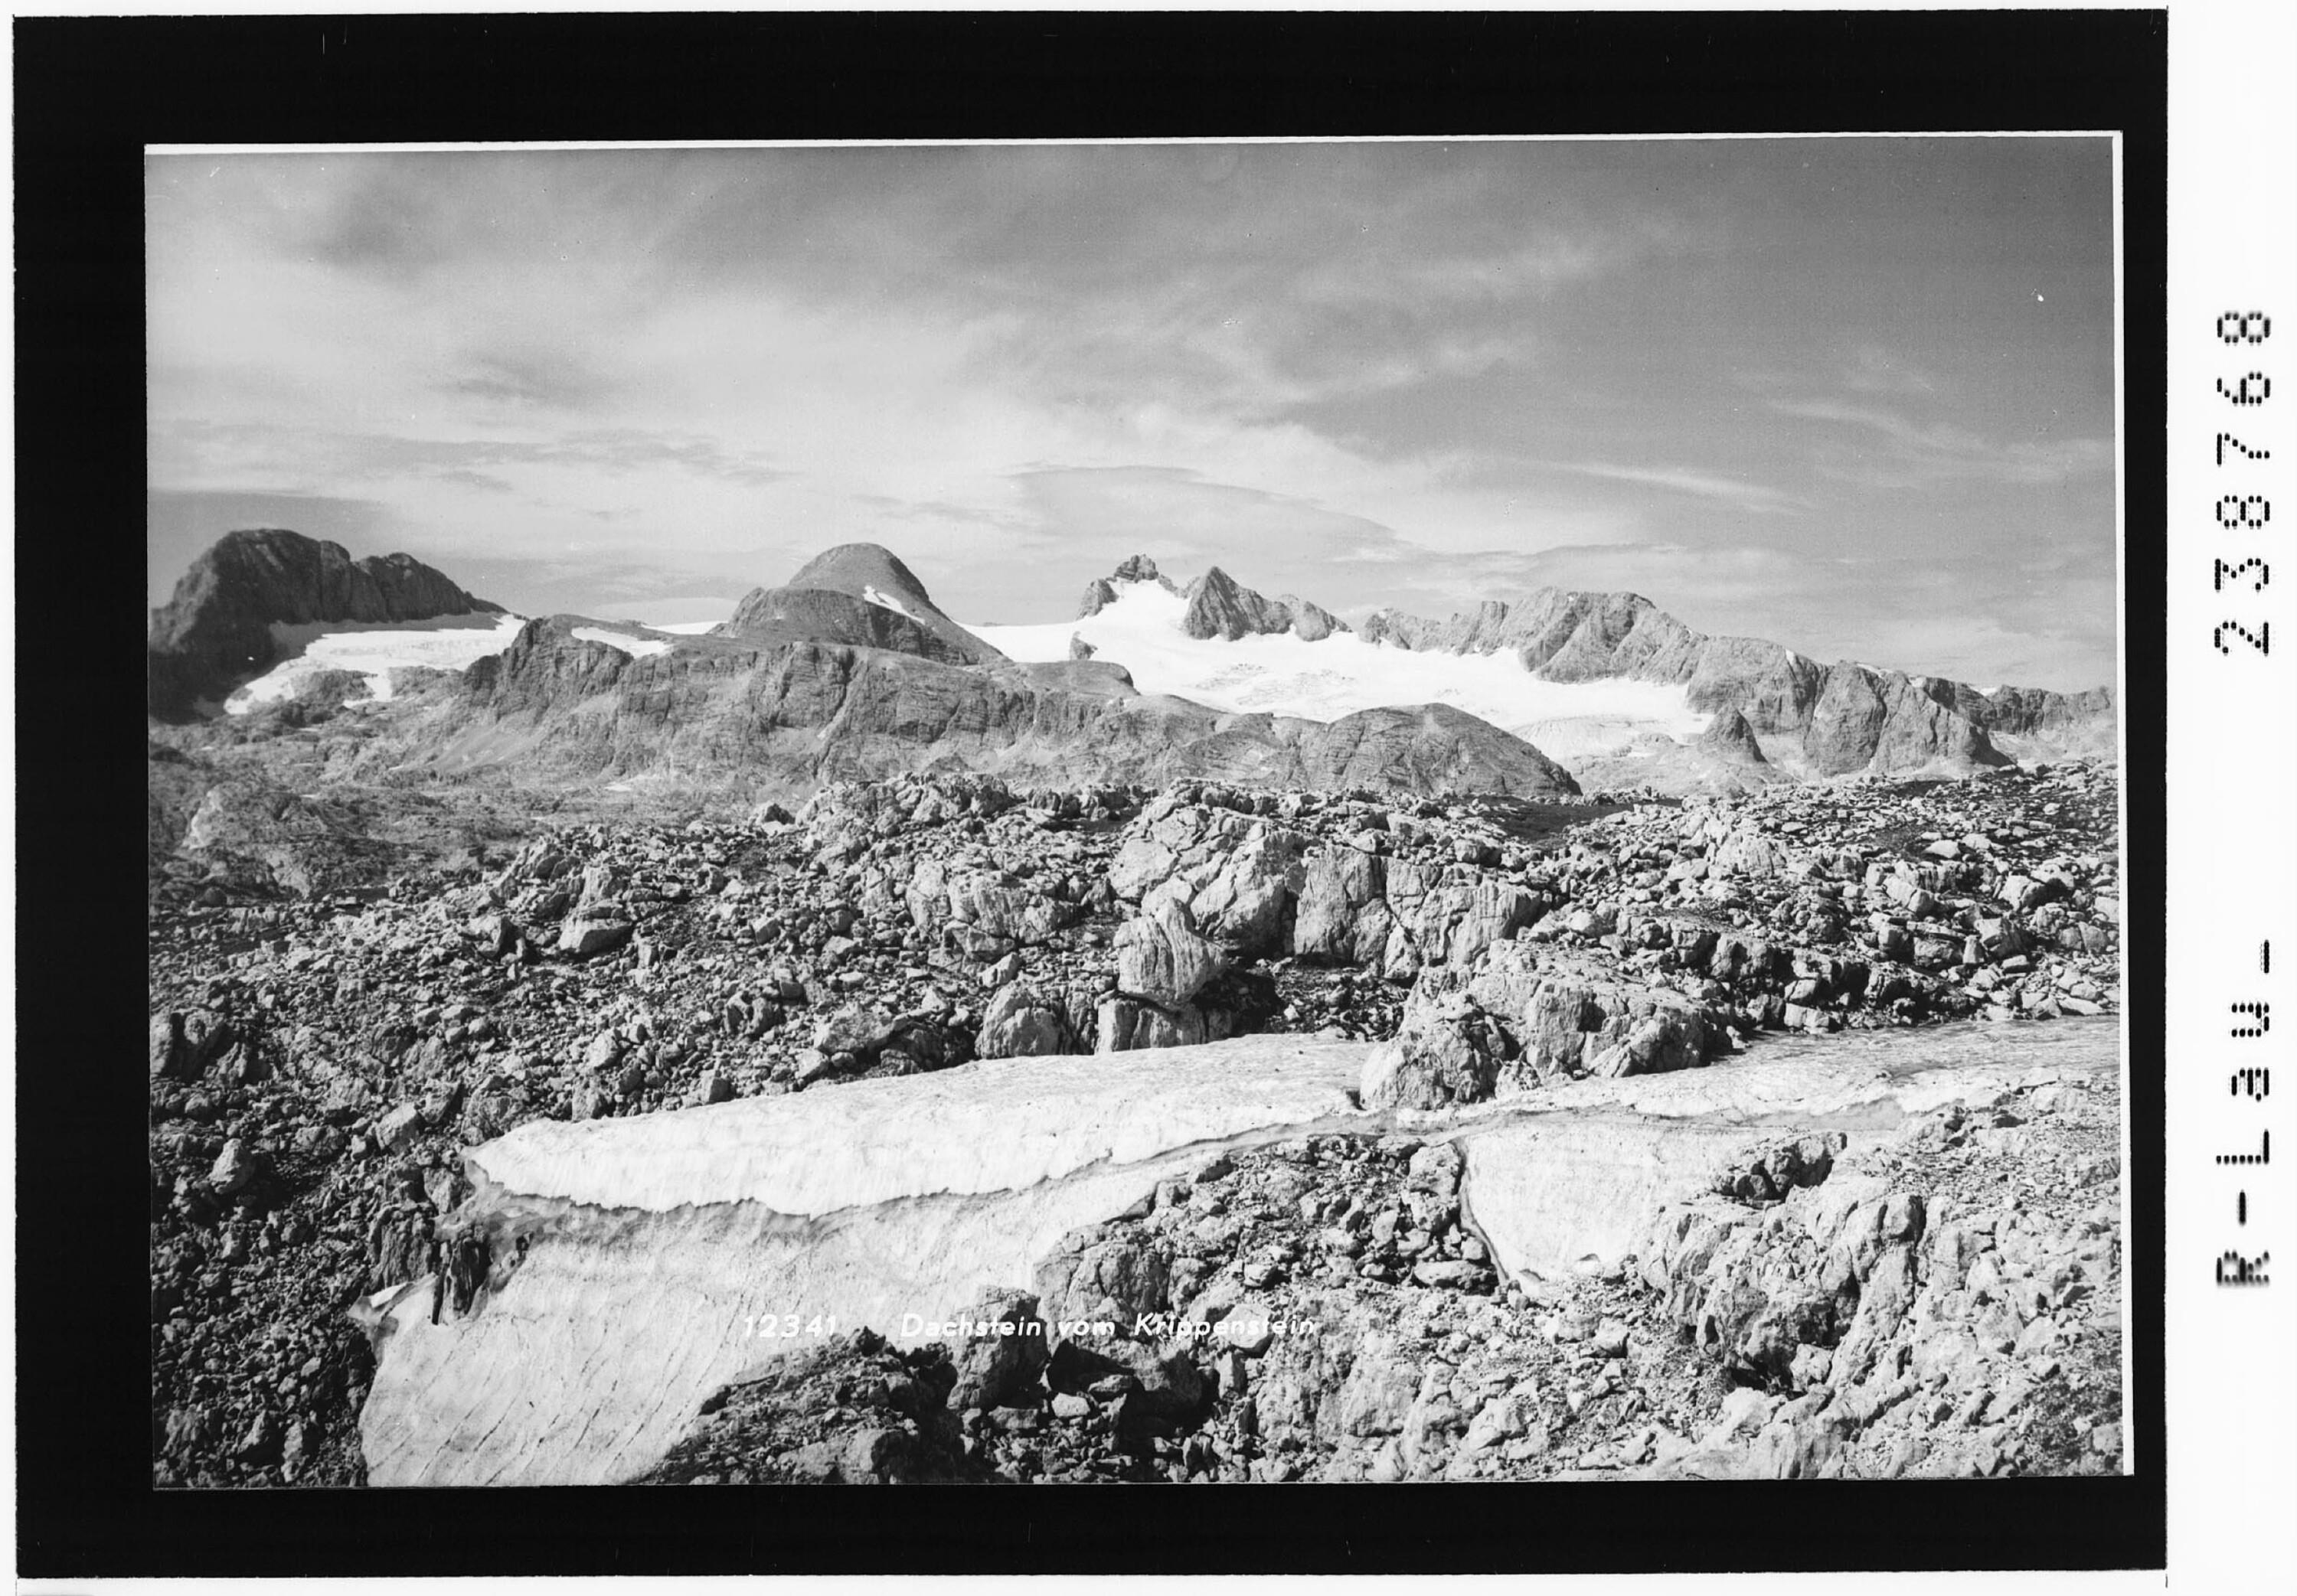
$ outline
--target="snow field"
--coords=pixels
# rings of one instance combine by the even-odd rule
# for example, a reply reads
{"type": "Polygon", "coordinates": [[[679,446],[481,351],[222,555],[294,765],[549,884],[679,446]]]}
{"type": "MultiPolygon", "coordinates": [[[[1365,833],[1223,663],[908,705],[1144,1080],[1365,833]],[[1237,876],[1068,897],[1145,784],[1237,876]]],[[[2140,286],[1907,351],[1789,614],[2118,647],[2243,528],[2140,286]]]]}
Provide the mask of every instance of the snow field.
{"type": "Polygon", "coordinates": [[[1708,717],[1689,708],[1681,687],[1619,679],[1573,684],[1543,681],[1530,675],[1514,656],[1414,652],[1341,632],[1313,644],[1290,634],[1247,637],[1235,641],[1190,638],[1181,629],[1187,601],[1154,582],[1117,583],[1118,597],[1096,615],[1056,624],[968,627],[968,630],[1020,662],[1066,661],[1073,635],[1094,646],[1096,659],[1124,665],[1143,693],[1177,695],[1226,712],[1267,712],[1327,722],[1371,708],[1444,703],[1520,735],[1535,726],[1540,735],[1527,738],[1551,756],[1566,761],[1622,745],[1652,730],[1685,739],[1703,731],[1708,717]]]}

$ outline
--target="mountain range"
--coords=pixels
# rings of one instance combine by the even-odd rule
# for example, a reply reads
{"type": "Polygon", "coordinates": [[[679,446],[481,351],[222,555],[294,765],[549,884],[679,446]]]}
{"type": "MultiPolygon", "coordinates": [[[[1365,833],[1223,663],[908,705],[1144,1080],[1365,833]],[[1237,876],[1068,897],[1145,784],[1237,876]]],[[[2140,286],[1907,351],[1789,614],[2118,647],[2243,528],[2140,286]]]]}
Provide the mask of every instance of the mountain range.
{"type": "MultiPolygon", "coordinates": [[[[1947,771],[2113,747],[2112,695],[1972,686],[1845,662],[1823,666],[1774,641],[1700,634],[1639,595],[1545,589],[1439,622],[1383,609],[1353,628],[1312,601],[1258,594],[1216,567],[1181,587],[1143,555],[1088,585],[1073,625],[967,628],[943,612],[909,566],[882,547],[854,543],[825,551],[779,586],[752,590],[726,621],[700,636],[563,613],[528,620],[506,646],[478,635],[467,669],[424,690],[386,738],[394,761],[462,771],[502,767],[570,779],[664,777],[802,789],[828,779],[966,769],[1038,781],[1165,781],[1186,777],[1262,786],[1566,794],[1596,785],[1708,791],[1857,772],[1947,771]]],[[[314,628],[505,613],[407,555],[352,561],[340,547],[279,531],[235,531],[202,556],[152,622],[152,714],[177,721],[207,713],[282,659],[314,628]]]]}

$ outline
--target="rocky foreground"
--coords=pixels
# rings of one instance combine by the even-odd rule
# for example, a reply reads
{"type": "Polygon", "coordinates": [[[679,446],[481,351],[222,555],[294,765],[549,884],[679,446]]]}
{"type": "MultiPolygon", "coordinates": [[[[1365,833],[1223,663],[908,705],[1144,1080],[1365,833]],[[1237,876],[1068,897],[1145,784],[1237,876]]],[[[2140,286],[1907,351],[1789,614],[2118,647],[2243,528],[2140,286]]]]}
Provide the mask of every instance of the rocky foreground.
{"type": "Polygon", "coordinates": [[[1916,1117],[1856,1160],[1840,1160],[1840,1134],[1790,1140],[1715,1175],[1711,1195],[1661,1211],[1628,1258],[1500,1285],[1461,1198],[1462,1157],[1452,1145],[1408,1134],[1319,1136],[1211,1161],[1122,1217],[1073,1235],[1044,1264],[1036,1292],[1003,1293],[973,1306],[965,1319],[1018,1330],[902,1350],[867,1329],[810,1346],[717,1394],[646,1483],[968,1481],[1333,1481],[1964,1477],[2107,1472],[2120,1456],[2121,1312],[2117,1101],[2111,1075],[2072,1074],[1973,1109],[1949,1106],[1916,1117]],[[1112,1312],[1118,1322],[1190,1326],[1183,1338],[1064,1339],[1048,1328],[1072,1315],[1112,1312]]]}
{"type": "Polygon", "coordinates": [[[1183,786],[1034,793],[975,777],[833,787],[794,815],[575,824],[523,838],[488,834],[432,868],[341,845],[350,826],[283,827],[268,800],[251,820],[208,788],[206,822],[155,840],[151,1129],[155,1479],[170,1484],[359,1483],[375,1349],[350,1311],[374,1295],[428,1279],[447,1320],[483,1304],[495,1259],[472,1251],[465,1153],[533,1121],[620,1120],[951,1069],[979,1057],[1136,1053],[1107,1068],[1154,1072],[1157,1049],[1275,1032],[1372,1043],[1357,1096],[1387,1124],[1276,1142],[1168,1179],[1149,1205],[1059,1247],[998,1307],[1000,1319],[1058,1312],[1087,1256],[1115,1306],[1223,1319],[1202,1296],[1225,1279],[1281,1318],[1355,1329],[1140,1355],[1041,1337],[1041,1365],[981,1371],[977,1351],[829,1341],[727,1389],[713,1418],[657,1465],[657,1477],[1535,1477],[1565,1471],[2060,1472],[2109,1464],[2119,1412],[2116,1104],[2110,1075],[2008,1085],[1835,1147],[1795,1135],[1699,1201],[1657,1206],[1595,1271],[1503,1273],[1457,1201],[1460,1168],[1435,1120],[1538,1104],[1577,1083],[1763,1056],[1769,1036],[2109,1015],[2118,1007],[2120,896],[2112,777],[2075,764],[1942,783],[1858,782],[1681,804],[1401,798],[1183,786]]]}

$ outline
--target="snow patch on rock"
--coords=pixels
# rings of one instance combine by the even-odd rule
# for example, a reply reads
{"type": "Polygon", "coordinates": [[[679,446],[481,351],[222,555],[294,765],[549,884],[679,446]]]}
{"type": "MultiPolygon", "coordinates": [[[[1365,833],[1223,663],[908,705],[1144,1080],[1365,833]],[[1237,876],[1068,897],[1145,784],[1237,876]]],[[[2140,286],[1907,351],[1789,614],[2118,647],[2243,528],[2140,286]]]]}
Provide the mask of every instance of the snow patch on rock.
{"type": "Polygon", "coordinates": [[[866,602],[891,610],[912,620],[918,619],[910,610],[895,596],[888,594],[873,585],[864,584],[861,596],[866,602]]]}
{"type": "Polygon", "coordinates": [[[460,671],[479,659],[505,652],[526,621],[524,617],[511,614],[475,613],[440,617],[424,621],[273,623],[269,629],[277,646],[291,656],[234,692],[225,706],[227,713],[243,714],[293,695],[305,680],[323,671],[354,671],[366,677],[372,699],[387,701],[391,695],[390,671],[410,667],[460,671]]]}
{"type": "Polygon", "coordinates": [[[572,636],[578,639],[605,644],[637,658],[668,652],[673,645],[660,639],[642,638],[630,634],[598,627],[579,626],[572,629],[572,636]]]}
{"type": "Polygon", "coordinates": [[[1089,1055],[992,1060],[952,1070],[737,1101],[702,1110],[609,1122],[531,1121],[469,1156],[473,1169],[507,1190],[583,1204],[661,1212],[696,1204],[755,1203],[785,1214],[817,1214],[925,1195],[1009,1190],[1065,1178],[1094,1163],[1135,1164],[1173,1148],[1346,1111],[1354,1077],[1339,1065],[1362,1058],[1362,1046],[1264,1036],[1157,1052],[1153,1064],[1129,1070],[1089,1055]]]}

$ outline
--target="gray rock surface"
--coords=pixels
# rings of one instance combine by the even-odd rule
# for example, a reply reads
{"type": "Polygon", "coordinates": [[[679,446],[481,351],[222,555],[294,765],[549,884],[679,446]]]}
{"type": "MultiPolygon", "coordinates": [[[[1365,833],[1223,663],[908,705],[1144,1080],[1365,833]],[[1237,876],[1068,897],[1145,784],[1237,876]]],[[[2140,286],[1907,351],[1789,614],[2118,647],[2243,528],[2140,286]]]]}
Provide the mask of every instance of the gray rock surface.
{"type": "Polygon", "coordinates": [[[1738,707],[1733,706],[1717,712],[1700,739],[1701,745],[1731,761],[1758,766],[1767,763],[1747,718],[1738,707]]]}
{"type": "Polygon", "coordinates": [[[888,649],[952,663],[983,663],[1003,659],[1001,653],[958,625],[938,608],[911,571],[889,551],[873,544],[850,544],[829,549],[808,563],[783,588],[753,589],[712,635],[759,644],[811,641],[888,649]]]}
{"type": "Polygon", "coordinates": [[[1140,916],[1124,923],[1116,942],[1117,986],[1122,993],[1173,1008],[1189,1003],[1225,969],[1227,962],[1219,946],[1197,934],[1193,919],[1185,905],[1169,893],[1154,898],[1140,916]]]}

